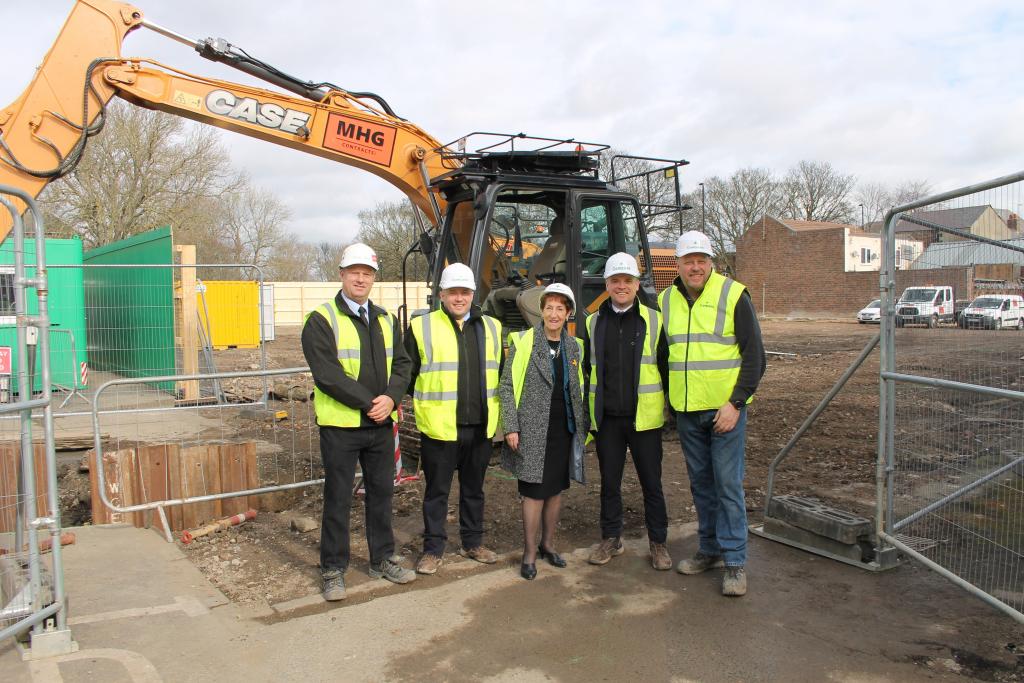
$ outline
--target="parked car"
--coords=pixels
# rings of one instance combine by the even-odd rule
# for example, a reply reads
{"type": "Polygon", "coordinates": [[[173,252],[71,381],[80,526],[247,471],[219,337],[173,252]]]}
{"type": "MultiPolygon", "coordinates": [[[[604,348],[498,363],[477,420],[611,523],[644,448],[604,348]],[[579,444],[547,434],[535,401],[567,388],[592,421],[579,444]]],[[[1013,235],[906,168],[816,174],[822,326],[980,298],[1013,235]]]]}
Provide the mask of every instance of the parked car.
{"type": "Polygon", "coordinates": [[[959,321],[960,325],[965,328],[1001,329],[1005,327],[1020,329],[1024,329],[1024,297],[1017,295],[983,295],[976,298],[963,312],[959,321]]]}
{"type": "Polygon", "coordinates": [[[858,323],[864,324],[869,323],[880,323],[880,317],[881,311],[879,298],[872,301],[858,312],[857,317],[858,323]]]}

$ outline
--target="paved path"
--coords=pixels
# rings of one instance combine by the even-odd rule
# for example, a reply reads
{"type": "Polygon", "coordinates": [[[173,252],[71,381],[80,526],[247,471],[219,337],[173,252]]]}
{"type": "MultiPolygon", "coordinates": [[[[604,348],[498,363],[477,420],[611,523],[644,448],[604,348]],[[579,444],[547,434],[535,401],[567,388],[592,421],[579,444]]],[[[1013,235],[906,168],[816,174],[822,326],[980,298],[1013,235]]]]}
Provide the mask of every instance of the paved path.
{"type": "MultiPolygon", "coordinates": [[[[353,592],[347,602],[329,605],[313,597],[256,612],[229,603],[179,552],[151,531],[120,526],[76,528],[77,543],[65,550],[74,637],[81,649],[75,654],[40,662],[23,662],[11,642],[0,644],[0,679],[10,683],[49,681],[376,681],[870,681],[965,680],[964,650],[979,656],[972,666],[1013,667],[1014,654],[994,655],[1021,632],[1013,622],[923,570],[910,565],[879,576],[757,538],[751,538],[750,593],[740,600],[719,596],[717,572],[691,578],[650,569],[644,542],[627,543],[628,552],[602,568],[586,565],[584,548],[572,554],[566,571],[539,564],[537,581],[520,580],[514,558],[493,568],[479,565],[455,581],[450,576],[422,577],[406,588],[374,581],[353,592]]],[[[673,528],[669,548],[679,557],[694,550],[693,527],[673,528]]]]}

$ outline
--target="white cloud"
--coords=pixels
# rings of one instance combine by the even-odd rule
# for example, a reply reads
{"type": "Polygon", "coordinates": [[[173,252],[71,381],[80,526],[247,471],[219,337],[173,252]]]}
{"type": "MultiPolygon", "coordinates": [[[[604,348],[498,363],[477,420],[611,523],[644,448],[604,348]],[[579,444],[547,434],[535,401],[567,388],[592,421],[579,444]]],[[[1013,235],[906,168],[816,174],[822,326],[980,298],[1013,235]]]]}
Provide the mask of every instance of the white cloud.
{"type": "MultiPolygon", "coordinates": [[[[446,142],[472,130],[519,132],[600,141],[636,153],[691,160],[682,180],[692,188],[701,178],[755,164],[781,171],[802,158],[823,160],[864,180],[887,182],[923,177],[941,190],[1016,170],[1022,158],[1024,89],[1019,70],[1019,36],[1024,34],[1024,7],[1006,2],[725,2],[547,2],[483,3],[467,1],[379,3],[371,7],[332,2],[228,3],[188,1],[139,3],[150,20],[192,37],[221,36],[290,74],[382,94],[399,113],[446,142]]],[[[357,227],[356,212],[403,195],[367,173],[225,132],[223,140],[236,164],[249,172],[256,184],[274,189],[292,209],[294,231],[307,241],[348,239],[357,227]]],[[[9,3],[0,8],[0,25],[9,26],[2,49],[6,78],[0,84],[0,103],[16,98],[56,35],[69,5],[9,3]]],[[[143,30],[126,40],[124,54],[149,56],[198,74],[249,83],[257,82],[231,69],[202,60],[186,48],[143,30]]]]}

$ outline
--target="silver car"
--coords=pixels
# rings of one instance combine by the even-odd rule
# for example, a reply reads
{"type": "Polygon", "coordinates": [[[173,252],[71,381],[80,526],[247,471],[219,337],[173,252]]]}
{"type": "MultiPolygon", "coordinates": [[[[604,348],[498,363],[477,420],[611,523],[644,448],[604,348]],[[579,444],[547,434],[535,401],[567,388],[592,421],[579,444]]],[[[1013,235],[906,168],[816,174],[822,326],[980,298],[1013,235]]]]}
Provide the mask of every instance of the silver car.
{"type": "Polygon", "coordinates": [[[880,324],[880,299],[875,299],[857,313],[857,322],[863,324],[870,323],[880,324]]]}

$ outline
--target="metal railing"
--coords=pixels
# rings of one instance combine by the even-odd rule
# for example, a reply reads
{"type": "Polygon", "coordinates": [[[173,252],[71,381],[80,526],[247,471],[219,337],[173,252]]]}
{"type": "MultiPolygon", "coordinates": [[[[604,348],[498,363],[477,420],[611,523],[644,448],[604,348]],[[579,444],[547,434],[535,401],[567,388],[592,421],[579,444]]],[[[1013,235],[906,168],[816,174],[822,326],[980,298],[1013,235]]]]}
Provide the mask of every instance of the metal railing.
{"type": "MultiPolygon", "coordinates": [[[[1021,288],[1020,270],[1009,255],[1020,250],[1016,245],[1001,243],[1015,234],[1006,223],[1020,221],[1014,210],[1021,205],[1024,171],[929,197],[891,209],[884,218],[883,265],[880,274],[882,310],[881,320],[876,529],[880,538],[1018,621],[1024,622],[1024,413],[1024,392],[1017,389],[1024,372],[1024,334],[1000,330],[1004,314],[1013,327],[1020,327],[1024,310],[991,314],[991,331],[969,329],[963,313],[936,329],[896,329],[896,228],[930,230],[935,243],[944,246],[943,266],[951,282],[933,282],[935,286],[952,284],[953,279],[967,283],[968,292],[957,292],[955,298],[969,298],[998,272],[1013,286],[1021,288]],[[1006,248],[1006,263],[979,264],[966,255],[957,262],[955,251],[973,241],[1006,248]]],[[[929,259],[927,248],[918,258],[929,259]]]]}
{"type": "Polygon", "coordinates": [[[65,593],[60,535],[61,530],[50,381],[50,327],[44,225],[41,212],[31,196],[16,188],[0,185],[0,205],[12,215],[15,268],[14,291],[17,328],[18,401],[0,407],[0,413],[17,413],[20,418],[20,462],[17,466],[16,522],[12,548],[0,564],[0,597],[3,603],[0,613],[0,641],[30,631],[30,651],[33,657],[71,652],[77,649],[67,625],[67,597],[65,593]],[[34,277],[27,277],[24,223],[19,209],[10,198],[16,198],[25,204],[33,220],[35,249],[34,277]],[[41,398],[33,399],[32,378],[29,374],[29,327],[38,329],[39,363],[42,388],[41,398]],[[45,473],[37,473],[32,431],[34,409],[41,409],[45,473]],[[45,477],[47,516],[39,515],[37,477],[45,477]],[[49,572],[43,565],[40,534],[47,531],[50,536],[49,572]],[[28,290],[34,290],[38,307],[36,315],[28,315],[28,290]]]}

